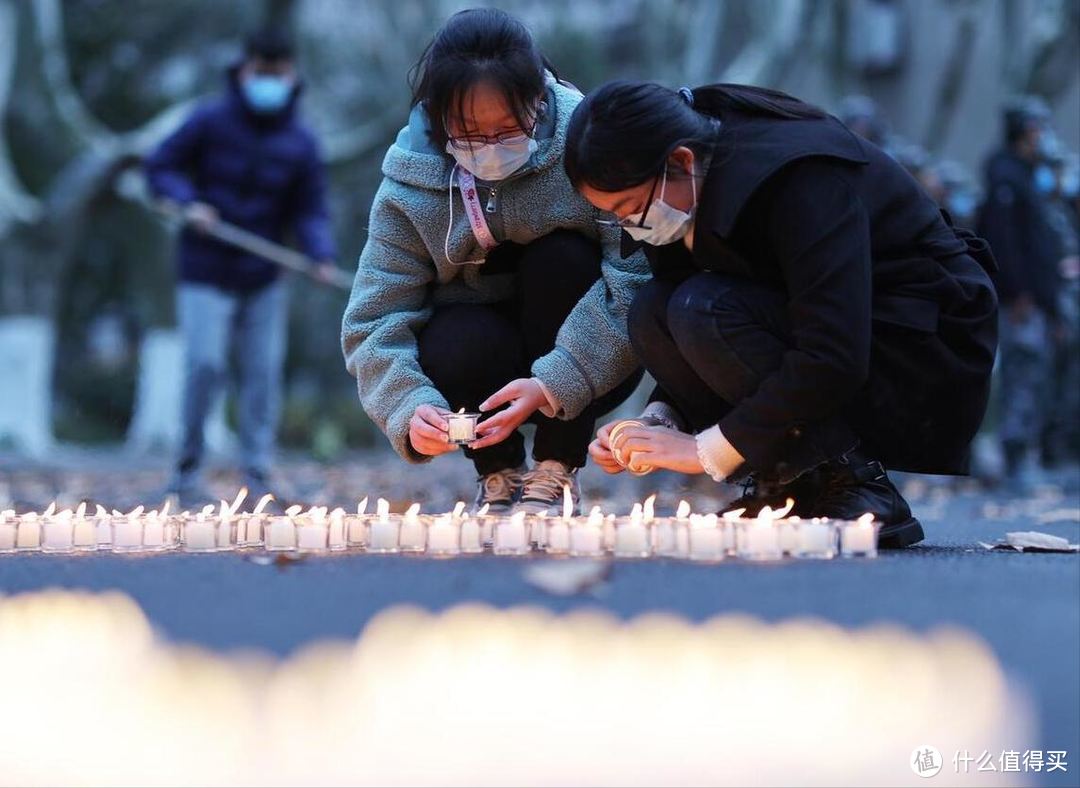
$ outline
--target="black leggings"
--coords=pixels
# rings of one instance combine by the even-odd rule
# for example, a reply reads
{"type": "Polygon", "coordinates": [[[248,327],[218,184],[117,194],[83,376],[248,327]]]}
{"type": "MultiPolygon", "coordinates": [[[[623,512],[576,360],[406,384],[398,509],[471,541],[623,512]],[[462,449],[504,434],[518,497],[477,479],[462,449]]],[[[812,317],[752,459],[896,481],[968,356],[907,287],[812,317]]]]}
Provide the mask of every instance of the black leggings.
{"type": "MultiPolygon", "coordinates": [[[[601,276],[599,244],[577,233],[560,229],[525,246],[506,242],[490,253],[480,272],[484,276],[511,276],[517,278],[514,299],[494,304],[459,304],[439,306],[418,336],[420,365],[453,409],[476,410],[480,403],[513,379],[531,377],[531,362],[553,350],[557,333],[571,310],[601,276]]],[[[537,426],[532,456],[536,461],[557,460],[577,469],[585,464],[596,420],[626,400],[644,375],[640,369],[613,390],[592,402],[578,417],[570,420],[550,419],[537,412],[529,421],[537,426]]],[[[477,451],[465,449],[480,475],[517,467],[525,461],[524,436],[517,430],[503,442],[477,451]]]]}

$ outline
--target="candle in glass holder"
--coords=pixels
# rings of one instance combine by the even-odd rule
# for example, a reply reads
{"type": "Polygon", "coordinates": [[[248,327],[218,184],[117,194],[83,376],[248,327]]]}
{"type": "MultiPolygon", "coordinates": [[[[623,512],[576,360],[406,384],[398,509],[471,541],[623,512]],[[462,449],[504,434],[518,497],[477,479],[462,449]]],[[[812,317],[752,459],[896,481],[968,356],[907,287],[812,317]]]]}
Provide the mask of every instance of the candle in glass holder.
{"type": "Polygon", "coordinates": [[[694,514],[689,516],[686,527],[688,542],[688,556],[692,561],[711,562],[722,560],[726,554],[724,543],[724,529],[719,518],[716,514],[702,515],[694,514]]]}
{"type": "Polygon", "coordinates": [[[643,506],[639,503],[635,503],[629,517],[615,519],[615,536],[614,553],[617,557],[632,558],[648,557],[650,553],[648,530],[644,522],[643,506]]]}
{"type": "Polygon", "coordinates": [[[112,537],[111,516],[107,510],[98,503],[94,516],[96,535],[97,541],[99,548],[111,546],[112,537]]]}
{"type": "MultiPolygon", "coordinates": [[[[237,545],[237,519],[235,515],[236,510],[225,501],[221,501],[217,526],[216,538],[218,550],[231,550],[237,545]]],[[[246,495],[246,488],[241,491],[241,495],[246,495]]],[[[236,505],[239,506],[239,499],[236,505]]]]}
{"type": "Polygon", "coordinates": [[[691,505],[686,501],[682,499],[677,509],[674,527],[675,543],[674,556],[684,558],[689,557],[689,520],[691,513],[691,505]]]}
{"type": "Polygon", "coordinates": [[[776,521],[781,552],[785,555],[793,556],[797,554],[799,549],[799,526],[801,522],[800,518],[795,517],[781,519],[776,521]]]}
{"type": "Polygon", "coordinates": [[[16,539],[16,551],[32,551],[41,549],[42,519],[50,519],[55,511],[55,504],[51,504],[42,516],[35,512],[30,512],[19,518],[16,539]]]}
{"type": "Polygon", "coordinates": [[[143,520],[143,549],[158,551],[166,549],[169,545],[167,539],[166,526],[168,519],[167,507],[163,514],[155,510],[147,514],[143,520]]]}
{"type": "Polygon", "coordinates": [[[345,524],[345,509],[338,507],[330,512],[329,519],[328,546],[331,551],[342,551],[347,548],[347,544],[345,524]]]}
{"type": "Polygon", "coordinates": [[[837,532],[834,524],[827,519],[819,518],[814,518],[810,520],[800,520],[798,524],[799,538],[799,545],[795,555],[801,558],[810,558],[829,559],[834,558],[837,552],[837,532]]]}
{"type": "Polygon", "coordinates": [[[74,532],[73,513],[69,508],[43,519],[41,526],[41,548],[43,552],[65,553],[74,551],[73,530],[74,532]]]}
{"type": "Polygon", "coordinates": [[[605,518],[599,506],[595,506],[587,518],[576,518],[571,525],[569,551],[572,556],[591,557],[604,555],[603,534],[605,518]]]}
{"type": "Polygon", "coordinates": [[[365,545],[367,540],[367,525],[366,510],[368,503],[368,498],[364,497],[358,504],[356,514],[345,517],[346,538],[348,546],[354,546],[361,547],[365,545]]]}
{"type": "Polygon", "coordinates": [[[460,522],[451,512],[435,517],[430,523],[427,534],[427,553],[435,555],[458,555],[461,551],[461,537],[460,522]]]}
{"type": "Polygon", "coordinates": [[[183,525],[182,538],[182,549],[187,552],[209,552],[216,551],[218,546],[217,538],[218,519],[213,516],[214,509],[213,505],[207,505],[193,518],[187,519],[183,525]]]}
{"type": "Polygon", "coordinates": [[[531,549],[528,539],[528,531],[526,523],[527,512],[518,512],[506,518],[499,519],[494,525],[494,535],[493,552],[498,555],[519,555],[528,553],[531,549]]]}
{"type": "Polygon", "coordinates": [[[14,510],[5,510],[0,513],[0,553],[14,552],[16,548],[18,524],[14,510]]]}
{"type": "Polygon", "coordinates": [[[399,549],[399,518],[391,516],[389,510],[389,502],[380,498],[377,503],[377,512],[375,518],[368,523],[368,534],[367,551],[377,553],[396,553],[399,549]]]}
{"type": "Polygon", "coordinates": [[[143,525],[142,520],[142,508],[141,506],[126,515],[116,510],[112,511],[109,521],[111,532],[110,546],[114,552],[133,552],[142,550],[143,525]]]}
{"type": "Polygon", "coordinates": [[[305,513],[298,512],[294,517],[297,549],[302,552],[319,552],[328,550],[329,525],[324,507],[312,507],[305,513]]]}
{"type": "Polygon", "coordinates": [[[856,521],[843,521],[838,523],[840,535],[840,554],[845,557],[877,557],[877,540],[880,524],[875,522],[873,513],[866,513],[856,521]]]}
{"type": "Polygon", "coordinates": [[[485,503],[476,513],[476,517],[480,525],[481,533],[481,541],[485,548],[491,547],[493,542],[494,523],[497,517],[490,514],[490,503],[485,503]]]}
{"type": "Polygon", "coordinates": [[[466,413],[463,408],[457,413],[452,413],[444,415],[448,425],[448,442],[455,445],[466,445],[476,441],[476,427],[481,414],[477,413],[466,413]]]}
{"type": "Polygon", "coordinates": [[[297,529],[296,524],[292,516],[286,514],[282,515],[270,515],[263,527],[264,546],[267,551],[293,551],[297,549],[297,529]]]}
{"type": "Polygon", "coordinates": [[[755,519],[742,519],[736,522],[737,550],[739,557],[749,560],[776,560],[782,558],[782,553],[778,528],[773,518],[773,510],[766,505],[755,519]]]}
{"type": "Polygon", "coordinates": [[[570,549],[570,530],[575,511],[575,506],[571,489],[569,485],[564,485],[563,494],[563,509],[561,517],[551,519],[547,524],[545,535],[545,550],[550,554],[560,555],[568,553],[570,549]]]}
{"type": "Polygon", "coordinates": [[[398,540],[401,551],[406,552],[424,552],[426,545],[426,524],[424,519],[420,514],[420,503],[413,503],[402,516],[398,540]]]}
{"type": "Polygon", "coordinates": [[[237,545],[245,547],[256,547],[264,544],[264,529],[268,521],[269,517],[265,509],[274,499],[273,494],[267,493],[261,497],[250,514],[241,517],[242,525],[238,520],[237,529],[237,545]]]}

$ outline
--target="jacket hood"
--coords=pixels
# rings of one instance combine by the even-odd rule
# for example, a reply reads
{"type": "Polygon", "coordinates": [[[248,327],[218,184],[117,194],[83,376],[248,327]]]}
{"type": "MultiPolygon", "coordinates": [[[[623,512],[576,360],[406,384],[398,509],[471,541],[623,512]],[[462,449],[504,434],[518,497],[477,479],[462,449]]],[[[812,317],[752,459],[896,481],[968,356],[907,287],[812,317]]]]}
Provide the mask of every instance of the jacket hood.
{"type": "MultiPolygon", "coordinates": [[[[388,150],[381,167],[384,176],[407,185],[427,189],[446,190],[455,162],[453,158],[433,145],[428,132],[430,127],[426,112],[418,104],[410,114],[408,125],[401,129],[395,141],[388,150]]],[[[571,114],[583,96],[575,89],[549,78],[547,90],[548,111],[541,120],[537,136],[538,147],[523,171],[541,171],[559,164],[565,149],[566,133],[571,114]]]]}

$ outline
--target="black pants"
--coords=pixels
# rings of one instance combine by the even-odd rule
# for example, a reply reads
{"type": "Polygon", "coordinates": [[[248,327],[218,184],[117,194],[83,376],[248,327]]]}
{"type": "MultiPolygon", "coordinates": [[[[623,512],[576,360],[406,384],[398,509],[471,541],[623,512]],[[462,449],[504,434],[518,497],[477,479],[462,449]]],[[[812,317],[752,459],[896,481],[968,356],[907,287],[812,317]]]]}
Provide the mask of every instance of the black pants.
{"type": "MultiPolygon", "coordinates": [[[[679,282],[652,280],[638,292],[629,314],[629,336],[640,359],[694,433],[718,423],[736,404],[755,393],[761,381],[778,369],[786,352],[793,346],[784,293],[755,283],[715,273],[699,273],[679,282]]],[[[810,424],[788,435],[775,468],[746,468],[742,470],[777,474],[785,482],[852,448],[859,441],[851,427],[838,417],[810,424]]]]}
{"type": "MultiPolygon", "coordinates": [[[[420,365],[454,410],[476,410],[480,403],[513,379],[531,377],[531,362],[553,350],[557,333],[571,310],[601,276],[599,244],[575,232],[558,230],[525,246],[505,242],[491,252],[480,273],[486,276],[516,276],[515,299],[497,304],[458,304],[439,307],[418,336],[420,365]]],[[[557,460],[575,468],[584,467],[596,420],[626,400],[640,382],[643,373],[639,370],[610,392],[594,401],[576,418],[569,420],[552,419],[536,413],[530,421],[536,425],[533,459],[557,460]]],[[[517,430],[503,442],[477,451],[465,449],[481,475],[519,466],[525,461],[524,436],[517,430]]]]}

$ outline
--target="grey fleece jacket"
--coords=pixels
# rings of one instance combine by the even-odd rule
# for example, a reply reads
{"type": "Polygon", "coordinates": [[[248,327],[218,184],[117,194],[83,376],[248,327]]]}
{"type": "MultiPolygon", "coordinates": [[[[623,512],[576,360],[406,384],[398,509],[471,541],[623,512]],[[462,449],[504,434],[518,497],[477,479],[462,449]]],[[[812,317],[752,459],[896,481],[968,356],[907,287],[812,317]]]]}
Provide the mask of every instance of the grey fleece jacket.
{"type": "MultiPolygon", "coordinates": [[[[455,160],[433,146],[427,134],[426,115],[418,106],[386,155],[382,167],[384,177],[371,208],[369,231],[342,324],[342,345],[348,371],[357,379],[360,403],[402,457],[414,462],[426,461],[408,443],[409,420],[422,403],[446,408],[449,404],[419,366],[417,336],[438,305],[453,303],[494,303],[514,296],[514,276],[478,276],[484,252],[473,235],[455,177],[452,192],[448,192],[455,160]]],[[[634,293],[649,277],[648,263],[640,252],[624,260],[619,253],[619,229],[596,224],[601,214],[573,189],[561,165],[570,115],[581,97],[574,89],[551,81],[548,87],[548,109],[537,135],[539,148],[520,172],[497,184],[497,211],[484,214],[495,240],[527,244],[557,229],[570,229],[600,240],[602,247],[602,276],[571,311],[560,330],[553,351],[535,361],[531,373],[543,383],[559,405],[558,416],[567,419],[579,415],[592,400],[614,388],[639,365],[628,340],[626,318],[634,293]]],[[[480,182],[481,198],[486,205],[491,188],[480,182]]]]}

